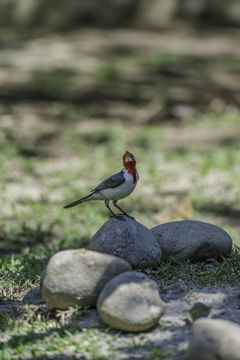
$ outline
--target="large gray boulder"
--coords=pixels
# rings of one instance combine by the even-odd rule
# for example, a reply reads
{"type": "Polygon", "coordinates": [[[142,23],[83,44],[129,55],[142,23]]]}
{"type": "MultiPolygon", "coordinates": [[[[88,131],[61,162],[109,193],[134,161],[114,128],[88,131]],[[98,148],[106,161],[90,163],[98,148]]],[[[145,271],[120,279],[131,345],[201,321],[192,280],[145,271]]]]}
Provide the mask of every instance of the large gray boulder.
{"type": "Polygon", "coordinates": [[[162,251],[164,257],[175,256],[184,259],[189,259],[193,261],[203,260],[209,258],[219,258],[221,255],[226,256],[231,253],[232,245],[232,239],[224,230],[217,226],[207,223],[199,221],[193,221],[188,220],[184,221],[179,221],[166,223],[153,228],[152,232],[156,238],[161,247],[162,251]]]}
{"type": "Polygon", "coordinates": [[[135,268],[142,267],[153,267],[160,263],[161,255],[161,249],[155,237],[149,229],[136,221],[126,216],[122,216],[121,220],[113,217],[108,220],[97,232],[90,241],[89,249],[121,257],[130,263],[135,268]]]}
{"type": "Polygon", "coordinates": [[[98,311],[104,322],[114,328],[126,331],[143,331],[155,326],[164,310],[164,304],[159,295],[157,284],[143,273],[135,271],[131,271],[119,275],[113,279],[105,286],[98,299],[97,306],[98,311]]]}
{"type": "Polygon", "coordinates": [[[191,338],[187,354],[187,360],[214,360],[218,359],[225,360],[240,360],[240,326],[230,321],[225,320],[213,319],[197,319],[193,325],[191,338]]]}
{"type": "Polygon", "coordinates": [[[45,269],[41,281],[41,296],[43,301],[48,305],[56,308],[63,309],[76,305],[83,306],[95,306],[97,298],[102,289],[109,280],[123,272],[131,270],[131,266],[127,262],[120,258],[83,249],[77,249],[75,250],[69,250],[61,251],[52,256],[45,269]]]}

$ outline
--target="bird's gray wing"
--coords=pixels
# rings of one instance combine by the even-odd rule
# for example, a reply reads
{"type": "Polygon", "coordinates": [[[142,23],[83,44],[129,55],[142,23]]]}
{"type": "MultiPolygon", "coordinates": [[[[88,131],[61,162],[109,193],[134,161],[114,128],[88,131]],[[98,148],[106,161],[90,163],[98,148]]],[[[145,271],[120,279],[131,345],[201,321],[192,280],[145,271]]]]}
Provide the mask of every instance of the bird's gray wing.
{"type": "Polygon", "coordinates": [[[113,188],[118,186],[125,182],[125,180],[123,170],[121,170],[121,171],[113,175],[105,180],[101,183],[94,189],[91,191],[94,192],[98,190],[101,190],[109,188],[113,188]]]}

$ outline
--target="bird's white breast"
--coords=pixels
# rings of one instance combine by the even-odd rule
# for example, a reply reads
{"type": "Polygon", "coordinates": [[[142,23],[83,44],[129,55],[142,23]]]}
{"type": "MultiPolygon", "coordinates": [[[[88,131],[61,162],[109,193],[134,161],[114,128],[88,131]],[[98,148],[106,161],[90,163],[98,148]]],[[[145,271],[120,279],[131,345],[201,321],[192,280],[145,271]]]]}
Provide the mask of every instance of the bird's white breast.
{"type": "Polygon", "coordinates": [[[137,176],[136,183],[134,183],[134,180],[132,175],[128,173],[124,168],[123,170],[125,181],[125,182],[116,187],[112,188],[104,189],[99,191],[101,195],[104,199],[111,200],[118,200],[127,197],[135,188],[139,177],[137,172],[137,176]]]}

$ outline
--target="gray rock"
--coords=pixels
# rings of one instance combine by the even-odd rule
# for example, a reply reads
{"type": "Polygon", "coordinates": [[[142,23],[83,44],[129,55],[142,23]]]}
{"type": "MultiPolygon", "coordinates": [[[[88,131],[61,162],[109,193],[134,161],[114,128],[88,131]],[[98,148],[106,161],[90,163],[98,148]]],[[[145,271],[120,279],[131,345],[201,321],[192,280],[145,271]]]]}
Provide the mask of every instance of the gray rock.
{"type": "Polygon", "coordinates": [[[126,216],[121,216],[122,220],[111,218],[100,228],[90,241],[90,245],[89,248],[93,250],[121,257],[127,261],[135,268],[143,266],[144,267],[153,267],[160,263],[161,255],[161,248],[150,230],[149,230],[144,226],[136,221],[126,216]]]}
{"type": "Polygon", "coordinates": [[[38,305],[42,302],[41,299],[41,294],[40,287],[37,287],[30,289],[26,295],[24,296],[23,301],[26,303],[34,305],[38,305]]]}
{"type": "Polygon", "coordinates": [[[119,275],[113,279],[105,286],[98,299],[97,306],[98,311],[105,323],[117,329],[125,331],[143,331],[148,329],[157,324],[159,318],[164,310],[164,304],[159,295],[157,284],[143,273],[135,271],[131,271],[119,275]]]}
{"type": "Polygon", "coordinates": [[[195,303],[193,307],[189,310],[189,312],[191,316],[192,320],[195,320],[201,317],[207,317],[209,314],[211,310],[211,307],[204,304],[205,303],[198,302],[196,303],[195,303]]]}
{"type": "Polygon", "coordinates": [[[163,256],[167,257],[170,256],[176,256],[183,259],[189,259],[193,261],[203,260],[209,258],[219,258],[221,255],[226,256],[231,253],[232,245],[232,239],[224,230],[217,226],[207,223],[199,221],[193,221],[188,220],[182,221],[170,222],[153,228],[152,231],[161,246],[163,256]]]}
{"type": "Polygon", "coordinates": [[[65,309],[71,306],[77,305],[82,306],[95,306],[97,298],[105,284],[114,277],[122,272],[131,270],[131,265],[122,259],[108,255],[83,249],[77,249],[75,250],[71,250],[61,251],[52,256],[44,271],[41,281],[41,295],[42,299],[47,305],[62,309],[65,309]]]}
{"type": "Polygon", "coordinates": [[[197,319],[193,325],[191,338],[187,354],[187,360],[214,360],[218,359],[225,360],[240,360],[240,326],[232,322],[226,320],[212,319],[197,319]]]}

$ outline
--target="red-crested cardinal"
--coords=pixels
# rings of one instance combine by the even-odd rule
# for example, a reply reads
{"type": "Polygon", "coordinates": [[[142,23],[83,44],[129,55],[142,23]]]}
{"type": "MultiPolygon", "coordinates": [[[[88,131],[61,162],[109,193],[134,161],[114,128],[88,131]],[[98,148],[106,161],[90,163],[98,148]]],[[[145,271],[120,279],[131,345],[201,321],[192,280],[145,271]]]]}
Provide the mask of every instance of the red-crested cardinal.
{"type": "Polygon", "coordinates": [[[139,176],[136,167],[136,161],[133,154],[127,151],[123,156],[123,164],[124,168],[119,172],[113,175],[105,180],[101,183],[88,195],[82,198],[64,206],[64,208],[69,208],[77,205],[86,201],[97,200],[104,200],[106,206],[114,217],[118,216],[112,211],[109,205],[110,201],[112,200],[115,207],[119,209],[123,213],[119,215],[126,215],[130,217],[126,212],[117,205],[117,201],[126,197],[134,190],[139,179],[139,176]]]}

